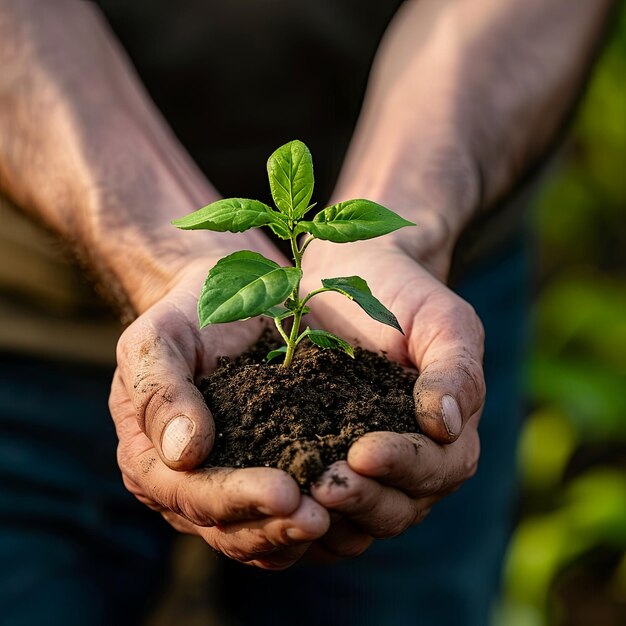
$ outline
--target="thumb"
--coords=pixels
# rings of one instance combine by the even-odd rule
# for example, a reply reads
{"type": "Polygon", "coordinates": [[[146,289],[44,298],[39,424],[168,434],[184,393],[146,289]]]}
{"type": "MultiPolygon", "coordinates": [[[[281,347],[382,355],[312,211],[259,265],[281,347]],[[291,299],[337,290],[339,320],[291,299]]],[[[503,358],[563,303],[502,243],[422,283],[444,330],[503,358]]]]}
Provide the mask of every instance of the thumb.
{"type": "Polygon", "coordinates": [[[194,383],[193,374],[195,367],[195,350],[192,336],[187,343],[184,337],[177,336],[176,341],[165,332],[157,332],[153,326],[140,319],[130,326],[121,337],[117,349],[118,365],[126,388],[135,410],[139,426],[151,441],[164,463],[171,468],[179,471],[195,469],[208,455],[214,442],[214,423],[202,395],[194,383]]]}
{"type": "Polygon", "coordinates": [[[414,396],[418,426],[429,437],[440,444],[452,443],[458,438],[468,420],[483,407],[485,396],[485,384],[482,365],[484,337],[482,324],[471,306],[450,292],[453,300],[442,315],[441,308],[433,318],[434,324],[428,324],[428,333],[422,333],[421,340],[411,340],[412,348],[420,374],[414,387],[414,396]]]}

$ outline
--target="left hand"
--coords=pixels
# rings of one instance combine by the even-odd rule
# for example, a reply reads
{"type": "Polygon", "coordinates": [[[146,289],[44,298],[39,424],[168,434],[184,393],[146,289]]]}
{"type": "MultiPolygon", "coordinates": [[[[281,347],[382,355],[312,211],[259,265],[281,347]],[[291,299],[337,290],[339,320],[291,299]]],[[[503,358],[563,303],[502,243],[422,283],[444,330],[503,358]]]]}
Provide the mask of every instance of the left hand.
{"type": "Polygon", "coordinates": [[[373,539],[395,536],[424,519],[435,502],[454,491],[476,471],[480,448],[477,428],[485,397],[485,386],[482,368],[484,338],[482,324],[471,306],[450,290],[435,274],[442,276],[448,271],[449,256],[429,256],[425,263],[419,263],[420,254],[407,229],[379,240],[340,245],[317,241],[312,243],[305,258],[305,290],[318,288],[320,278],[360,275],[367,281],[373,293],[397,316],[405,335],[368,317],[356,304],[338,294],[324,293],[311,301],[313,315],[323,328],[367,349],[378,352],[384,351],[389,359],[417,369],[421,373],[415,385],[416,423],[422,434],[382,432],[368,433],[351,446],[347,459],[333,465],[311,493],[318,502],[343,517],[321,541],[323,551],[336,556],[354,556],[364,551],[373,539]],[[331,474],[340,474],[346,481],[330,480],[331,474]]]}
{"type": "Polygon", "coordinates": [[[171,280],[170,288],[126,329],[118,344],[118,367],[112,385],[109,405],[119,439],[118,462],[126,488],[143,504],[158,512],[178,531],[198,535],[216,550],[236,560],[265,569],[285,569],[301,558],[311,543],[327,531],[330,522],[328,512],[310,497],[302,495],[294,479],[280,469],[264,467],[248,468],[201,467],[213,445],[215,429],[212,417],[194,381],[214,369],[218,355],[237,356],[255,341],[266,327],[262,320],[250,320],[222,327],[211,327],[198,331],[197,294],[206,276],[206,268],[215,264],[215,259],[207,257],[189,265],[171,280]]]}

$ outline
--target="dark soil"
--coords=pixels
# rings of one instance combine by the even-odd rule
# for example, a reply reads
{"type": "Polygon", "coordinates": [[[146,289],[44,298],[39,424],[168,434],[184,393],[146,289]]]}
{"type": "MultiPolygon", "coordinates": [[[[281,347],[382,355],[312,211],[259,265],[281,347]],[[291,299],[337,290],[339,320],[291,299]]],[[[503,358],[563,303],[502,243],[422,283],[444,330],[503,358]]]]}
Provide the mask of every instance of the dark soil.
{"type": "Polygon", "coordinates": [[[215,421],[217,433],[215,446],[207,461],[207,465],[236,467],[267,466],[277,467],[290,473],[305,492],[320,476],[326,467],[338,460],[345,459],[350,445],[365,433],[373,431],[416,432],[415,412],[412,390],[416,377],[398,365],[377,354],[357,348],[353,359],[341,352],[320,349],[309,343],[301,344],[290,368],[286,369],[280,364],[266,364],[264,358],[268,351],[279,346],[271,335],[266,335],[246,353],[234,360],[221,358],[217,370],[199,385],[215,421]]]}

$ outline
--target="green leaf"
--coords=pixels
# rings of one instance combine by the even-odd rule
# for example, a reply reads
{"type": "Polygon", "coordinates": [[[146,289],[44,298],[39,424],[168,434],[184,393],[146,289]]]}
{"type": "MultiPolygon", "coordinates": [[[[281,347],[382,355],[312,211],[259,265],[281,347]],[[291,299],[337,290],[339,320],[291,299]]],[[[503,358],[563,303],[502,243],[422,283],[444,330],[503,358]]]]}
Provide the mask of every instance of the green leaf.
{"type": "Polygon", "coordinates": [[[273,319],[277,319],[281,320],[293,315],[293,312],[283,306],[274,306],[263,312],[262,315],[273,319]]]}
{"type": "Polygon", "coordinates": [[[356,199],[343,202],[324,209],[317,214],[312,221],[301,221],[296,228],[296,235],[306,231],[319,239],[340,243],[344,243],[373,238],[387,234],[405,226],[415,225],[386,208],[371,201],[362,199],[356,199]]]}
{"type": "Polygon", "coordinates": [[[404,334],[402,329],[395,315],[384,306],[378,299],[373,296],[371,291],[365,280],[357,276],[351,276],[326,279],[322,279],[323,286],[346,295],[355,301],[369,316],[378,321],[394,328],[404,334]]]}
{"type": "Polygon", "coordinates": [[[282,346],[279,348],[271,351],[266,355],[266,359],[268,362],[280,356],[285,354],[287,351],[287,346],[282,346]]]}
{"type": "Polygon", "coordinates": [[[272,220],[272,210],[268,205],[256,200],[237,198],[221,199],[186,216],[172,221],[172,224],[179,228],[186,230],[204,229],[221,232],[227,231],[234,232],[242,232],[248,229],[270,224],[272,220]]]}
{"type": "Polygon", "coordinates": [[[307,209],[309,201],[312,195],[314,183],[313,167],[311,153],[305,144],[298,140],[294,140],[277,149],[268,159],[267,168],[272,196],[277,208],[291,219],[296,220],[303,216],[307,209]]]}
{"type": "Polygon", "coordinates": [[[301,277],[301,270],[291,267],[284,268],[258,253],[250,251],[238,251],[222,259],[211,269],[203,287],[198,303],[198,313],[201,327],[211,324],[223,323],[250,318],[261,314],[282,302],[288,297],[301,277]]]}
{"type": "MultiPolygon", "coordinates": [[[[282,222],[278,220],[274,220],[268,224],[269,228],[273,231],[275,235],[282,239],[287,240],[291,238],[288,227],[282,222]]],[[[279,213],[274,212],[276,216],[279,213]]]]}
{"type": "Polygon", "coordinates": [[[329,332],[321,330],[313,330],[307,327],[307,328],[302,334],[300,338],[301,339],[308,337],[311,342],[323,349],[328,349],[341,350],[347,354],[352,358],[354,358],[354,351],[351,345],[339,337],[329,332]]]}

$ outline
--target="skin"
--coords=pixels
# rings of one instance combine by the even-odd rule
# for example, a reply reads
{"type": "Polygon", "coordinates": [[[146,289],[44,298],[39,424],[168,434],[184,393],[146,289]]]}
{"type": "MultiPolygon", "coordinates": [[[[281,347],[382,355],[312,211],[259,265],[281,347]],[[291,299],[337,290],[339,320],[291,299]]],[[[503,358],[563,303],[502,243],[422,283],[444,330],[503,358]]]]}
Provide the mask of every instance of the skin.
{"type": "Polygon", "coordinates": [[[197,323],[197,295],[206,276],[206,267],[203,263],[190,266],[170,292],[136,320],[125,332],[118,343],[118,367],[113,382],[109,404],[119,437],[118,460],[127,489],[143,503],[157,511],[177,530],[200,536],[214,548],[234,559],[267,569],[283,569],[301,557],[311,542],[324,535],[330,524],[329,512],[310,497],[302,496],[295,481],[284,472],[270,468],[231,469],[225,468],[188,471],[206,457],[213,445],[215,434],[212,418],[193,382],[196,375],[214,368],[216,355],[236,356],[257,339],[264,327],[260,320],[238,323],[236,328],[216,327],[200,332],[197,323]],[[184,447],[167,445],[165,441],[168,425],[182,417],[190,426],[188,443],[184,447]]]}
{"type": "Polygon", "coordinates": [[[213,446],[214,424],[192,381],[213,368],[217,355],[239,353],[257,338],[261,329],[257,321],[199,332],[195,302],[206,273],[219,258],[244,247],[283,263],[287,262],[258,230],[236,237],[214,233],[184,233],[170,226],[173,209],[184,214],[219,197],[172,135],[139,84],[120,48],[92,5],[81,1],[1,0],[0,9],[0,190],[64,240],[111,300],[125,322],[134,320],[121,336],[117,348],[118,366],[112,386],[110,409],[119,437],[118,460],[125,484],[140,501],[157,510],[177,529],[201,535],[211,546],[240,561],[271,569],[283,569],[298,559],[312,541],[324,535],[329,526],[329,513],[309,497],[302,497],[294,480],[282,471],[267,468],[192,472],[213,446]],[[182,414],[192,423],[189,445],[169,459],[162,442],[180,439],[163,437],[167,425],[182,414]]]}
{"type": "Polygon", "coordinates": [[[273,468],[195,470],[213,445],[213,422],[192,382],[215,366],[216,355],[239,353],[260,334],[261,322],[252,321],[198,331],[194,304],[207,270],[223,255],[245,248],[285,262],[259,231],[239,235],[179,232],[169,225],[174,206],[180,216],[220,197],[172,135],[139,84],[122,51],[92,5],[74,0],[0,0],[0,190],[58,235],[106,291],[129,326],[120,338],[110,404],[119,439],[118,459],[127,488],[141,501],[159,512],[179,531],[197,533],[215,548],[240,561],[271,569],[287,568],[308,550],[325,558],[358,555],[376,538],[396,535],[423,518],[433,504],[473,475],[479,455],[478,422],[484,399],[482,326],[472,308],[444,286],[456,240],[474,215],[490,210],[549,148],[577,98],[612,3],[563,0],[461,0],[408,2],[392,25],[378,53],[362,114],[333,200],[363,197],[379,202],[419,224],[381,240],[338,246],[314,241],[306,255],[304,289],[317,288],[319,276],[362,275],[382,302],[397,314],[407,336],[372,322],[342,298],[327,295],[316,299],[314,315],[328,329],[418,369],[416,418],[424,436],[371,433],[354,444],[346,461],[335,468],[347,481],[341,491],[324,480],[309,498],[301,495],[291,477],[273,468]]]}
{"type": "Polygon", "coordinates": [[[329,532],[320,543],[325,555],[353,555],[365,550],[374,538],[392,537],[424,519],[434,503],[454,491],[476,472],[480,451],[478,425],[486,394],[482,367],[484,330],[474,310],[446,287],[454,246],[467,224],[478,215],[492,209],[552,146],[578,97],[611,8],[612,2],[502,2],[497,0],[437,1],[407,2],[391,24],[378,52],[361,115],[332,201],[363,197],[379,202],[417,224],[380,239],[339,246],[325,242],[313,242],[304,263],[305,290],[314,288],[322,277],[359,275],[366,279],[373,293],[398,316],[406,336],[373,321],[350,302],[334,293],[318,297],[311,307],[320,326],[420,371],[415,390],[417,424],[424,435],[370,433],[354,444],[345,462],[338,463],[312,492],[317,501],[344,518],[342,533],[329,532]],[[454,409],[454,399],[461,415],[457,427],[449,428],[454,409]],[[332,472],[344,477],[343,486],[330,479],[332,472]]]}
{"type": "MultiPolygon", "coordinates": [[[[404,250],[398,237],[376,242],[364,242],[346,247],[341,256],[320,242],[311,273],[333,271],[340,275],[355,275],[357,266],[375,294],[393,307],[405,335],[374,322],[351,302],[331,294],[319,298],[313,311],[318,323],[341,336],[355,340],[367,349],[384,350],[389,358],[421,371],[414,391],[417,423],[424,435],[381,432],[368,434],[353,445],[346,461],[335,464],[312,491],[312,495],[328,509],[342,514],[362,533],[361,546],[367,547],[373,538],[396,536],[425,517],[435,502],[456,489],[476,471],[480,448],[477,428],[485,397],[485,385],[482,369],[484,330],[474,310],[404,250]],[[340,484],[330,478],[337,473],[344,479],[340,484]],[[378,262],[363,265],[375,253],[378,262]],[[444,418],[443,397],[455,399],[445,401],[447,422],[444,418]]],[[[323,543],[334,554],[343,555],[342,545],[325,537],[323,543]]]]}

